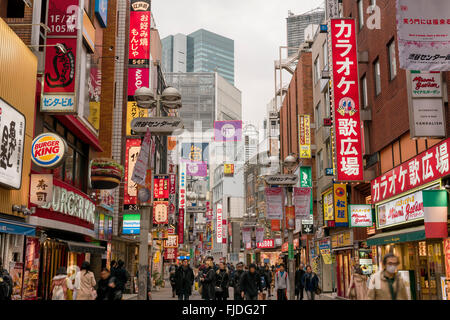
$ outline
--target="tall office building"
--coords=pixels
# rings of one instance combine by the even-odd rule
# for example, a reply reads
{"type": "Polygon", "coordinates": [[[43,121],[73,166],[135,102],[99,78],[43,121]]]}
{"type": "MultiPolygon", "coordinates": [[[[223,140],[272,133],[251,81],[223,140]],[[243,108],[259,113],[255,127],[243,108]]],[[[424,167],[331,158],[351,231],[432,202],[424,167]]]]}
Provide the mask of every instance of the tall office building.
{"type": "MultiPolygon", "coordinates": [[[[322,10],[314,10],[298,15],[294,15],[290,10],[288,14],[289,16],[286,18],[287,22],[287,47],[299,47],[304,42],[305,38],[305,30],[308,25],[313,24],[321,24],[325,17],[325,12],[322,10]]],[[[288,54],[289,56],[295,53],[297,51],[294,49],[289,49],[288,54]]]]}
{"type": "Polygon", "coordinates": [[[204,29],[200,29],[186,36],[182,34],[170,35],[162,39],[163,53],[162,63],[164,71],[168,73],[187,72],[217,72],[224,78],[234,85],[234,40],[230,39],[204,29]]]}

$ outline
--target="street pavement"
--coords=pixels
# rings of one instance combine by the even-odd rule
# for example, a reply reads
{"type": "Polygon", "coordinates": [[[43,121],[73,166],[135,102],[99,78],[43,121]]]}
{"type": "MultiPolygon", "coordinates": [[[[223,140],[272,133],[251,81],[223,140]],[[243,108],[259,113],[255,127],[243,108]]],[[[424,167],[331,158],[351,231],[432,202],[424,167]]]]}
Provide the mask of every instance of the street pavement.
{"type": "MultiPolygon", "coordinates": [[[[178,300],[176,295],[174,299],[172,296],[172,290],[169,282],[166,280],[165,288],[161,288],[157,291],[153,290],[152,293],[152,300],[178,300]]],[[[320,296],[316,296],[316,300],[336,300],[329,294],[321,294],[320,296]]],[[[190,300],[202,300],[200,295],[197,290],[193,290],[191,297],[190,295],[190,300]]],[[[137,294],[131,294],[129,295],[124,295],[123,300],[137,300],[137,294]]],[[[233,298],[233,289],[229,289],[229,297],[233,298]]],[[[272,296],[269,300],[276,300],[276,296],[272,296]]]]}

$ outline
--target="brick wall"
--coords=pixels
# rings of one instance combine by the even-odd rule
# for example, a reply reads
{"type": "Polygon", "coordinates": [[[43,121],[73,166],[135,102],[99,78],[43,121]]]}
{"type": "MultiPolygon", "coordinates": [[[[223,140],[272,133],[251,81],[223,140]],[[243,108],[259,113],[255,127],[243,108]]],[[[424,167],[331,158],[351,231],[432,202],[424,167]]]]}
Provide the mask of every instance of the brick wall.
{"type": "Polygon", "coordinates": [[[32,17],[33,12],[32,8],[27,8],[29,7],[25,6],[24,18],[3,18],[5,21],[14,31],[21,39],[24,43],[28,45],[31,43],[32,17]],[[13,26],[13,24],[30,24],[30,26],[13,26]]]}

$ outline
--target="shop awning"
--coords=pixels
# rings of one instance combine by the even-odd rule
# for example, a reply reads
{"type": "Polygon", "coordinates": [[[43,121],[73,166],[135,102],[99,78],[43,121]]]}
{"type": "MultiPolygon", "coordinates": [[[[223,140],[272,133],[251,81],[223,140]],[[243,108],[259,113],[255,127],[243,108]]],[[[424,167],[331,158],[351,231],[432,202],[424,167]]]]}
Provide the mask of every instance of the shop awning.
{"type": "Polygon", "coordinates": [[[67,241],[63,241],[66,242],[68,246],[70,251],[84,253],[98,254],[102,254],[106,251],[105,247],[94,245],[95,244],[77,242],[67,241]]]}
{"type": "Polygon", "coordinates": [[[35,236],[35,227],[31,225],[24,223],[12,220],[0,219],[0,232],[21,235],[31,236],[35,236]]]}
{"type": "Polygon", "coordinates": [[[418,227],[410,228],[383,233],[374,236],[367,239],[367,246],[375,246],[388,244],[395,243],[425,240],[425,226],[420,226],[418,227]]]}

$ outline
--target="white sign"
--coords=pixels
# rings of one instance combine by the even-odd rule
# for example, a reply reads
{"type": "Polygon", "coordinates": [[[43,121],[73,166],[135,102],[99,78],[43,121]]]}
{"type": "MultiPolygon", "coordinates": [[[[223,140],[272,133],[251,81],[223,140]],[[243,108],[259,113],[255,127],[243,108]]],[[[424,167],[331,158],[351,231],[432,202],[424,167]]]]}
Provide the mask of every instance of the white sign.
{"type": "Polygon", "coordinates": [[[260,227],[256,228],[256,242],[259,243],[263,242],[264,240],[264,229],[263,227],[260,227]]]}
{"type": "Polygon", "coordinates": [[[267,184],[272,185],[293,185],[297,183],[298,177],[297,175],[289,174],[285,175],[270,175],[265,177],[267,184]]]}
{"type": "Polygon", "coordinates": [[[335,18],[339,17],[339,5],[338,0],[326,0],[326,16],[327,20],[331,18],[335,18]]]}
{"type": "Polygon", "coordinates": [[[147,127],[147,131],[141,146],[141,148],[136,164],[135,164],[131,178],[131,180],[140,185],[145,186],[145,182],[149,156],[151,140],[151,134],[149,129],[147,127]]]}
{"type": "Polygon", "coordinates": [[[450,53],[450,32],[449,23],[450,1],[446,0],[434,0],[431,5],[429,0],[397,0],[397,24],[400,67],[404,69],[412,70],[435,71],[450,71],[450,60],[447,58],[450,53]]]}
{"type": "Polygon", "coordinates": [[[371,205],[355,205],[351,204],[350,206],[349,204],[350,226],[353,227],[371,227],[373,226],[372,215],[372,210],[371,205]]]}
{"type": "Polygon", "coordinates": [[[414,98],[442,98],[442,84],[441,73],[425,73],[421,72],[419,73],[411,73],[411,80],[412,86],[411,84],[412,96],[414,98]]]}
{"type": "Polygon", "coordinates": [[[44,205],[51,201],[53,197],[53,174],[31,174],[30,183],[30,202],[37,205],[39,207],[44,205]]]}
{"type": "Polygon", "coordinates": [[[179,190],[179,209],[185,209],[186,203],[186,163],[180,163],[180,171],[179,190]]]}
{"type": "Polygon", "coordinates": [[[217,239],[217,243],[222,243],[223,236],[222,223],[223,216],[222,215],[222,204],[218,203],[217,205],[216,212],[216,218],[217,239]]]}
{"type": "Polygon", "coordinates": [[[6,102],[0,99],[0,184],[7,188],[20,189],[22,181],[23,154],[24,146],[26,121],[24,115],[19,112],[6,102]]]}
{"type": "Polygon", "coordinates": [[[311,188],[294,188],[293,197],[295,209],[295,218],[298,219],[308,219],[310,215],[311,202],[311,188]]]}
{"type": "Polygon", "coordinates": [[[283,216],[283,212],[284,194],[282,188],[278,187],[278,188],[265,188],[266,206],[266,213],[267,219],[274,220],[281,220],[283,216]]]}
{"type": "Polygon", "coordinates": [[[444,116],[443,101],[439,98],[421,98],[419,99],[412,99],[412,108],[411,112],[413,129],[410,136],[419,137],[446,137],[444,116]]]}
{"type": "Polygon", "coordinates": [[[389,202],[377,206],[377,225],[378,229],[380,229],[396,225],[410,222],[418,220],[424,219],[424,214],[422,192],[418,191],[389,202]]]}
{"type": "Polygon", "coordinates": [[[46,204],[41,207],[45,209],[50,209],[57,212],[68,215],[77,217],[90,223],[93,224],[95,223],[95,204],[90,200],[86,197],[84,197],[79,194],[61,187],[53,186],[53,193],[52,200],[46,204]]]}
{"type": "Polygon", "coordinates": [[[66,93],[43,93],[41,102],[41,112],[59,112],[72,113],[76,112],[76,107],[75,98],[76,98],[74,94],[66,93]]]}
{"type": "Polygon", "coordinates": [[[144,118],[136,118],[132,120],[131,125],[131,129],[137,134],[146,132],[148,127],[152,133],[167,134],[172,134],[175,130],[183,128],[183,123],[181,118],[175,117],[158,117],[160,118],[152,117],[146,117],[144,118]]]}

